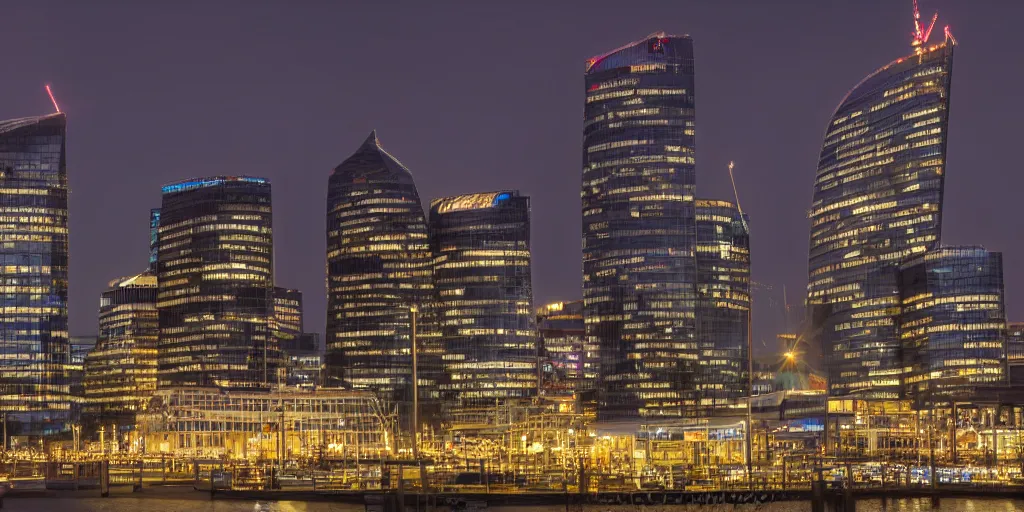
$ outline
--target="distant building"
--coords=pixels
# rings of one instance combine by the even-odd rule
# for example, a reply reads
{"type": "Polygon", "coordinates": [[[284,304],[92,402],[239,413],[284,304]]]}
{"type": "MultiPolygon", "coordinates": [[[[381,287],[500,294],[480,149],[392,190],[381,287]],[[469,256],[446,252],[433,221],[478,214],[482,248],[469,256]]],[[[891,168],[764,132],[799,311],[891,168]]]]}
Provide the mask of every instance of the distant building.
{"type": "Polygon", "coordinates": [[[897,317],[900,310],[899,274],[901,262],[939,247],[953,57],[955,42],[950,39],[931,46],[916,37],[914,53],[893,61],[864,78],[842,100],[827,124],[818,164],[811,207],[808,300],[814,331],[818,332],[828,373],[829,395],[836,396],[854,395],[862,399],[896,399],[902,396],[903,363],[897,317]]]}
{"type": "Polygon", "coordinates": [[[448,404],[456,409],[493,406],[502,401],[529,398],[538,392],[538,356],[536,321],[532,300],[530,229],[530,200],[516,191],[500,191],[434,199],[430,209],[430,246],[435,259],[433,265],[441,339],[448,382],[440,386],[448,404]]]}
{"type": "Polygon", "coordinates": [[[750,288],[751,263],[749,234],[747,219],[732,202],[698,199],[696,203],[697,321],[698,356],[695,363],[695,405],[685,412],[691,416],[706,416],[727,415],[744,409],[741,399],[749,394],[748,334],[751,303],[750,288]]]}
{"type": "Polygon", "coordinates": [[[156,272],[158,257],[159,243],[160,209],[156,208],[150,210],[150,246],[149,267],[151,271],[156,272]]]}
{"type": "Polygon", "coordinates": [[[283,341],[281,347],[286,366],[286,385],[306,388],[323,387],[323,352],[320,346],[319,333],[302,333],[292,340],[283,341]]]}
{"type": "Polygon", "coordinates": [[[1024,323],[1020,322],[1008,323],[1007,330],[1006,344],[1007,352],[1008,376],[1012,385],[1024,385],[1024,323]]]}
{"type": "Polygon", "coordinates": [[[583,295],[587,334],[600,346],[598,416],[602,419],[681,417],[698,401],[695,376],[698,350],[696,316],[695,136],[694,61],[691,37],[657,33],[586,61],[582,185],[583,265],[583,295]]]}
{"type": "Polygon", "coordinates": [[[537,321],[545,361],[550,365],[550,374],[548,386],[551,391],[560,391],[589,394],[593,390],[597,375],[597,345],[587,341],[583,317],[583,301],[578,301],[551,303],[539,309],[537,321]]]}
{"type": "Polygon", "coordinates": [[[73,406],[72,408],[75,418],[79,418],[81,411],[81,406],[84,399],[84,367],[87,355],[93,350],[97,343],[97,336],[71,336],[69,339],[69,348],[67,372],[67,377],[73,399],[73,406]]]}
{"type": "Polygon", "coordinates": [[[901,311],[899,321],[902,342],[903,362],[908,368],[904,383],[907,397],[925,406],[940,405],[973,398],[975,386],[989,386],[1006,383],[1006,325],[1004,301],[1002,255],[977,247],[943,247],[908,260],[902,265],[900,275],[901,311]]]}
{"type": "Polygon", "coordinates": [[[114,424],[130,427],[134,425],[136,414],[144,410],[157,386],[157,343],[159,332],[157,308],[157,278],[153,272],[148,271],[137,275],[112,280],[101,296],[99,316],[99,334],[95,346],[85,359],[85,365],[83,422],[94,426],[114,424]]]}
{"type": "Polygon", "coordinates": [[[286,341],[295,339],[303,333],[303,312],[302,291],[278,287],[273,288],[273,328],[279,344],[283,345],[286,341]]]}
{"type": "Polygon", "coordinates": [[[69,347],[67,310],[68,294],[68,189],[65,150],[66,118],[63,113],[0,121],[0,259],[6,291],[0,299],[0,384],[0,412],[5,416],[8,436],[40,436],[69,431],[74,418],[73,403],[77,404],[68,381],[69,347]]]}
{"type": "MultiPolygon", "coordinates": [[[[410,418],[412,399],[412,308],[419,309],[418,346],[425,347],[423,336],[432,329],[427,312],[433,299],[433,289],[426,219],[411,171],[381,146],[374,131],[355,152],[335,168],[328,182],[327,215],[327,272],[328,304],[326,338],[326,384],[374,391],[388,407],[401,406],[403,419],[410,418]]],[[[420,394],[421,399],[436,398],[436,378],[440,371],[440,363],[420,354],[419,366],[420,394]]]]}
{"type": "Polygon", "coordinates": [[[271,329],[273,310],[273,268],[271,190],[268,180],[251,177],[212,177],[188,180],[163,187],[158,242],[158,312],[160,331],[158,350],[158,385],[237,388],[267,388],[278,380],[279,352],[271,329]]]}

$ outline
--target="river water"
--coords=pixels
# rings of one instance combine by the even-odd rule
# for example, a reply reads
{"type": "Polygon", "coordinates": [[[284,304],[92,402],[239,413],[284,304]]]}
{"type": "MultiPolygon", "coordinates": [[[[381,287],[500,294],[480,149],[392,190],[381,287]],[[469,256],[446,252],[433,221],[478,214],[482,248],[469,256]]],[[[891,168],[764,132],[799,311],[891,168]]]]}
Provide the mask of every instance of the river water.
{"type": "MultiPolygon", "coordinates": [[[[194,497],[187,498],[114,496],[110,498],[88,497],[62,498],[8,498],[4,500],[4,511],[31,512],[176,512],[190,511],[203,512],[364,512],[364,507],[360,505],[319,502],[261,502],[238,500],[211,500],[194,497]]],[[[1024,511],[1024,500],[992,499],[942,499],[939,508],[932,508],[929,499],[889,500],[884,507],[879,499],[858,501],[857,512],[1009,512],[1024,511]]],[[[683,505],[639,507],[602,505],[570,506],[569,512],[795,512],[810,511],[810,502],[782,502],[759,505],[683,505]]],[[[565,505],[547,506],[489,507],[486,512],[565,512],[565,505]]],[[[412,507],[408,507],[407,512],[416,512],[412,507]]]]}

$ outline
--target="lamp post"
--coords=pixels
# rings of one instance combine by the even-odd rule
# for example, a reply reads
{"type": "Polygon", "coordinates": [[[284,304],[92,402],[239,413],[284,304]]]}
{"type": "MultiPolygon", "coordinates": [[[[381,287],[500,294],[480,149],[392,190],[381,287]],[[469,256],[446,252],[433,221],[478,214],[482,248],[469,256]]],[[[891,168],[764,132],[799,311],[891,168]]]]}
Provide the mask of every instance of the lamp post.
{"type": "Polygon", "coordinates": [[[410,305],[411,323],[411,331],[412,377],[413,404],[412,419],[413,457],[418,461],[420,457],[419,452],[419,442],[418,438],[419,416],[418,379],[418,358],[417,335],[417,322],[418,306],[410,305]]]}

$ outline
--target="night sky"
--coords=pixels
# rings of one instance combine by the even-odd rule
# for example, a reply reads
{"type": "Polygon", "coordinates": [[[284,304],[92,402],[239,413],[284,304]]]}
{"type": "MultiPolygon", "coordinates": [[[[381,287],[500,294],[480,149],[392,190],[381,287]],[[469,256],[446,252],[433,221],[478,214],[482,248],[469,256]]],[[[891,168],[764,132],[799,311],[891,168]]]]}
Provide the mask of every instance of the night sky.
{"type": "MultiPolygon", "coordinates": [[[[325,198],[328,174],[376,128],[384,147],[412,170],[422,199],[512,187],[532,196],[535,303],[581,297],[580,190],[584,59],[658,31],[693,35],[696,55],[698,196],[731,199],[726,163],[735,159],[741,205],[751,218],[754,281],[763,285],[755,295],[755,343],[762,354],[776,347],[772,337],[782,326],[782,286],[795,312],[802,307],[806,278],[809,203],[823,129],[837,103],[866,73],[910,52],[911,0],[575,2],[330,2],[326,1],[40,2],[16,0],[0,4],[0,119],[45,114],[53,111],[42,85],[50,82],[68,119],[71,248],[70,316],[71,334],[96,333],[99,295],[109,279],[142,271],[148,263],[148,210],[160,204],[160,185],[187,177],[241,174],[268,177],[273,185],[277,284],[305,292],[306,330],[324,331],[325,198]]],[[[942,25],[949,24],[959,43],[954,65],[943,237],[945,244],[979,244],[1004,253],[1009,320],[1024,320],[1024,273],[1016,265],[1024,253],[1020,215],[1022,175],[1014,155],[1021,149],[1024,74],[1019,28],[1024,19],[1024,1],[920,0],[924,18],[941,13],[932,41],[942,40],[942,25]]]]}

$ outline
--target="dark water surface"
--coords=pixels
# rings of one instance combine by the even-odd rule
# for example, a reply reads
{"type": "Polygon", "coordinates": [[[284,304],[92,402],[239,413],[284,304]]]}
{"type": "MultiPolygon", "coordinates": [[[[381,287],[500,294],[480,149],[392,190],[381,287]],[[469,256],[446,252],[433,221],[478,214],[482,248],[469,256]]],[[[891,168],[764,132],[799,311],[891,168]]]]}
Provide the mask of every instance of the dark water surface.
{"type": "MultiPolygon", "coordinates": [[[[88,497],[26,498],[5,498],[3,512],[176,512],[193,511],[202,512],[364,512],[364,506],[344,503],[286,501],[275,502],[236,500],[212,500],[196,497],[138,497],[119,496],[110,498],[88,497]]],[[[1011,512],[1024,511],[1024,500],[992,499],[943,499],[938,508],[932,508],[929,499],[913,499],[891,500],[883,506],[881,499],[860,500],[857,505],[857,512],[1011,512]]],[[[810,511],[810,502],[781,502],[759,505],[722,505],[626,506],[602,505],[570,506],[569,512],[791,512],[810,511]]],[[[549,506],[497,506],[488,508],[486,512],[565,512],[565,505],[549,506]]],[[[407,507],[407,512],[418,512],[412,507],[407,507]]]]}

